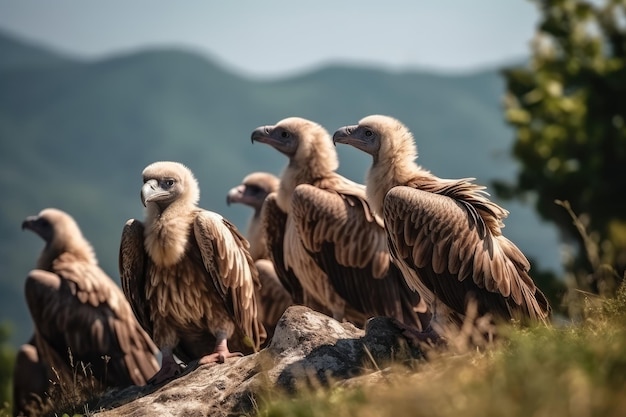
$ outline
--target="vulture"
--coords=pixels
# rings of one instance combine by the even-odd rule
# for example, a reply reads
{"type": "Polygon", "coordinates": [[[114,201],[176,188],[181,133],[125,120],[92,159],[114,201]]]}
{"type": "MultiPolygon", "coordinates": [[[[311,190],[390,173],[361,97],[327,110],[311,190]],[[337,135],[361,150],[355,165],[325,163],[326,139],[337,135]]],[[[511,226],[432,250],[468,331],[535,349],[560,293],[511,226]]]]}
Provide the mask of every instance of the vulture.
{"type": "Polygon", "coordinates": [[[232,223],[217,213],[199,208],[199,186],[191,170],[179,162],[160,161],[148,165],[143,171],[143,184],[140,195],[145,209],[145,222],[134,219],[128,220],[123,229],[120,246],[119,265],[123,289],[139,321],[160,348],[163,355],[161,369],[150,382],[157,384],[178,376],[181,370],[176,358],[186,363],[197,360],[201,364],[224,362],[227,358],[255,352],[266,335],[257,318],[257,303],[254,287],[259,285],[258,274],[248,250],[249,244],[232,223]]]}
{"type": "Polygon", "coordinates": [[[25,283],[25,298],[34,323],[35,337],[27,344],[22,346],[18,354],[14,381],[15,397],[21,405],[27,402],[31,393],[42,396],[41,378],[51,379],[56,373],[65,382],[74,380],[74,374],[82,372],[78,364],[82,362],[97,381],[105,387],[118,386],[143,385],[158,371],[157,348],[137,321],[122,291],[108,275],[99,267],[93,248],[83,236],[75,220],[66,212],[53,208],[46,208],[36,216],[29,216],[22,222],[22,228],[33,231],[46,242],[34,270],[30,271],[25,283]]]}
{"type": "Polygon", "coordinates": [[[388,116],[372,115],[361,119],[359,124],[340,128],[333,135],[333,142],[347,144],[372,155],[373,161],[366,178],[367,197],[375,213],[383,216],[390,252],[401,269],[408,284],[425,298],[433,315],[430,329],[436,333],[463,322],[470,300],[475,301],[479,316],[489,314],[495,320],[518,320],[522,322],[547,322],[551,311],[548,301],[529,276],[529,262],[516,245],[502,235],[503,220],[509,213],[489,199],[484,187],[474,183],[474,178],[458,179],[441,179],[416,164],[417,150],[412,134],[401,122],[388,116]]]}
{"type": "Polygon", "coordinates": [[[270,340],[274,332],[275,326],[287,307],[293,304],[291,296],[279,281],[267,248],[265,233],[261,219],[261,212],[263,204],[267,196],[278,189],[279,179],[272,174],[264,172],[255,172],[246,176],[241,184],[228,191],[227,198],[227,205],[235,203],[247,205],[254,210],[249,222],[246,235],[250,245],[250,254],[259,273],[260,288],[256,295],[258,300],[258,316],[266,330],[267,336],[266,342],[270,340]]]}
{"type": "Polygon", "coordinates": [[[253,214],[248,223],[247,236],[250,246],[250,254],[254,260],[261,259],[268,259],[269,254],[267,248],[265,234],[262,228],[261,215],[261,209],[266,198],[270,193],[275,192],[278,188],[280,180],[274,174],[263,172],[253,172],[245,177],[241,184],[229,190],[227,197],[227,204],[243,204],[249,206],[254,210],[253,214]]]}
{"type": "Polygon", "coordinates": [[[252,132],[251,139],[271,146],[289,158],[289,163],[281,175],[280,184],[275,200],[269,200],[264,210],[272,208],[277,218],[284,217],[284,232],[270,235],[284,236],[278,247],[283,253],[283,266],[296,276],[305,292],[330,312],[335,319],[350,321],[361,327],[368,318],[375,316],[391,317],[419,330],[429,319],[425,304],[417,293],[409,288],[396,266],[391,263],[382,221],[373,214],[366,199],[365,186],[353,182],[335,172],[338,167],[338,159],[330,135],[320,124],[301,118],[291,117],[280,121],[276,125],[259,127],[252,132]]]}

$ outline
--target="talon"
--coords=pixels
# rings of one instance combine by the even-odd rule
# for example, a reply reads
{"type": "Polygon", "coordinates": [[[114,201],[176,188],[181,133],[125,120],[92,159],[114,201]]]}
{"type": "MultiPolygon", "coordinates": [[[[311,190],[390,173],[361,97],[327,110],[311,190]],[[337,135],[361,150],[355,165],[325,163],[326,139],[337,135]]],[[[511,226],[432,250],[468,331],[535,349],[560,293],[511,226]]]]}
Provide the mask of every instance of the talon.
{"type": "Polygon", "coordinates": [[[243,357],[244,355],[240,352],[231,352],[228,351],[224,352],[215,352],[211,354],[206,355],[199,360],[200,365],[215,363],[221,363],[219,364],[225,363],[226,360],[235,357],[243,357]]]}

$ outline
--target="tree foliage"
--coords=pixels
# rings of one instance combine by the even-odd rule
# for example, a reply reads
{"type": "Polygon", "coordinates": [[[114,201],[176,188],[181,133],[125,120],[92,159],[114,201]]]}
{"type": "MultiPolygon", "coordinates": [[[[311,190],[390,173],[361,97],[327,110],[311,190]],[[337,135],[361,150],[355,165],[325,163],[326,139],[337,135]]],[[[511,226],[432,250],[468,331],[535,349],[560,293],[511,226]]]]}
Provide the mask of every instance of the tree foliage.
{"type": "MultiPolygon", "coordinates": [[[[533,196],[538,211],[542,217],[555,223],[561,231],[563,239],[575,248],[573,260],[567,267],[572,272],[586,270],[589,274],[599,266],[594,263],[611,265],[621,277],[626,266],[626,0],[591,1],[573,0],[534,0],[541,13],[536,35],[532,42],[532,56],[527,66],[504,69],[507,88],[505,100],[506,119],[515,129],[514,157],[522,164],[515,185],[496,183],[496,192],[503,197],[533,196]],[[586,256],[590,243],[600,250],[597,261],[586,256]],[[562,204],[555,204],[555,200],[570,203],[570,213],[562,204]],[[587,237],[580,233],[581,226],[590,232],[587,237]],[[576,223],[572,219],[571,213],[576,213],[576,223]]],[[[597,290],[597,283],[591,282],[587,289],[597,290]]]]}

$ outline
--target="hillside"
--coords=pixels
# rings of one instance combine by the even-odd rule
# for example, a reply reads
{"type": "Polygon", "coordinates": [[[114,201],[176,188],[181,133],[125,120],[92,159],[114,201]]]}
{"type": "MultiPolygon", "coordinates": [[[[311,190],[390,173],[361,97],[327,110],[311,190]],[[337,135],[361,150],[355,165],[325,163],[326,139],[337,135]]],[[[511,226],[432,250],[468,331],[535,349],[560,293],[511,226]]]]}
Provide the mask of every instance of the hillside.
{"type": "MultiPolygon", "coordinates": [[[[513,133],[504,125],[500,103],[503,85],[497,70],[462,76],[443,76],[419,72],[392,72],[369,68],[333,66],[287,79],[260,82],[235,75],[203,57],[182,50],[154,50],[87,62],[68,58],[0,34],[0,47],[3,51],[0,74],[0,186],[4,192],[0,205],[0,318],[16,322],[13,342],[24,342],[31,330],[22,292],[23,280],[33,265],[43,243],[34,235],[19,230],[23,218],[51,205],[72,213],[95,248],[102,266],[117,280],[117,254],[122,226],[128,218],[143,216],[139,195],[142,169],[155,160],[175,160],[187,164],[197,176],[202,190],[201,206],[224,214],[244,230],[249,211],[242,207],[226,207],[225,193],[250,171],[263,170],[279,173],[287,160],[269,147],[249,142],[252,129],[295,114],[321,123],[332,133],[337,127],[355,122],[367,114],[380,113],[396,116],[411,128],[418,142],[421,164],[441,177],[477,177],[484,185],[496,178],[512,178],[516,167],[508,155],[513,133]]],[[[544,267],[559,268],[555,229],[539,223],[529,209],[506,203],[511,212],[507,225],[507,236],[544,267]]],[[[371,162],[365,155],[348,147],[339,147],[342,174],[361,182],[371,162]]]]}

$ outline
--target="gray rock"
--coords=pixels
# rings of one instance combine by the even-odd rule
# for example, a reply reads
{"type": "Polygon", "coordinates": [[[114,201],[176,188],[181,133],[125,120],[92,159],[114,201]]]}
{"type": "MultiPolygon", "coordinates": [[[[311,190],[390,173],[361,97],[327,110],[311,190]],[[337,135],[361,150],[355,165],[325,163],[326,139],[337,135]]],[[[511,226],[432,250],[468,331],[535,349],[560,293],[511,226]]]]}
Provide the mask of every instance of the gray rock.
{"type": "Polygon", "coordinates": [[[363,331],[348,323],[340,323],[329,317],[301,306],[292,306],[284,313],[277,326],[274,337],[269,346],[258,353],[241,358],[232,359],[223,364],[205,365],[195,369],[190,364],[189,372],[161,387],[134,387],[109,392],[90,406],[90,410],[104,410],[93,415],[103,417],[130,416],[232,416],[254,412],[257,402],[264,391],[278,389],[294,393],[298,388],[328,386],[332,384],[375,380],[379,377],[366,378],[362,376],[378,372],[389,363],[412,359],[421,356],[421,352],[409,346],[391,319],[379,317],[371,319],[363,331]]]}

